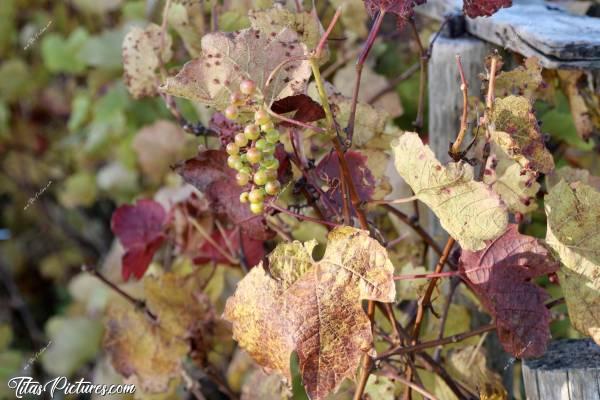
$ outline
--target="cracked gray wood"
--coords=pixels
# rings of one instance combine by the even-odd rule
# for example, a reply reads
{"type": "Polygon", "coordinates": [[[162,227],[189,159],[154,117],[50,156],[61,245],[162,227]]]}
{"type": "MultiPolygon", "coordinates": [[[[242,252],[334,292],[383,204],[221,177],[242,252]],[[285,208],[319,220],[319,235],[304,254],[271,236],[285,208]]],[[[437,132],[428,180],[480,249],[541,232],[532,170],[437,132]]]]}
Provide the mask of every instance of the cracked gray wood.
{"type": "Polygon", "coordinates": [[[565,339],[551,342],[546,353],[539,358],[525,360],[522,367],[523,377],[527,399],[532,400],[600,400],[600,347],[590,339],[565,339]]]}
{"type": "MultiPolygon", "coordinates": [[[[502,9],[491,17],[466,18],[465,23],[467,32],[486,41],[526,56],[537,56],[544,67],[549,69],[568,68],[600,69],[600,18],[575,15],[541,0],[513,0],[513,7],[502,9]]],[[[417,12],[439,20],[443,20],[446,15],[454,15],[462,13],[462,0],[430,0],[426,4],[416,8],[417,12]]]]}

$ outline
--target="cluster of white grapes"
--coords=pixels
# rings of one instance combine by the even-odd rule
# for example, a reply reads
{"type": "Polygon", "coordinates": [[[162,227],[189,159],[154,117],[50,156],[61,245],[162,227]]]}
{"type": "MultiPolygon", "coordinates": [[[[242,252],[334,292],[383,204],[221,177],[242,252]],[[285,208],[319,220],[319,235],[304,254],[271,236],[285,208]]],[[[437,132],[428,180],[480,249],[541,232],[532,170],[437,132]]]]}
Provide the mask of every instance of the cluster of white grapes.
{"type": "Polygon", "coordinates": [[[230,105],[225,109],[224,113],[227,118],[237,122],[249,113],[254,113],[253,121],[246,124],[243,131],[236,134],[233,142],[226,145],[226,150],[229,155],[227,162],[229,167],[237,171],[236,179],[238,184],[242,186],[252,183],[251,191],[240,194],[240,202],[245,203],[249,202],[251,211],[255,214],[261,214],[264,209],[264,201],[267,196],[276,196],[280,190],[280,184],[277,178],[279,162],[275,155],[275,148],[280,139],[280,133],[275,127],[268,113],[257,99],[256,83],[250,80],[243,80],[240,84],[239,91],[232,94],[230,100],[230,105]]]}

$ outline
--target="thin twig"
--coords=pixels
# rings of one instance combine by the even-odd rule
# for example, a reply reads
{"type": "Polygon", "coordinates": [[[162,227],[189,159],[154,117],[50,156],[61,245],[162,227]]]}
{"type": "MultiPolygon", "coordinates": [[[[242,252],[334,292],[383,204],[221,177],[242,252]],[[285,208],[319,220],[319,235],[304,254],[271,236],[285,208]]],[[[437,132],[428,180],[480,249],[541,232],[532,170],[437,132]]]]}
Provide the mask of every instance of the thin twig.
{"type": "Polygon", "coordinates": [[[319,219],[296,213],[285,208],[280,206],[273,202],[268,203],[268,207],[281,212],[295,217],[299,219],[313,222],[328,226],[336,227],[341,225],[336,223],[319,219]]]}
{"type": "Polygon", "coordinates": [[[420,63],[417,62],[412,65],[400,75],[389,81],[387,86],[371,96],[365,103],[371,104],[377,101],[383,96],[388,93],[395,90],[397,85],[404,81],[408,79],[418,71],[420,67],[420,63]]]}
{"type": "Polygon", "coordinates": [[[419,133],[423,127],[425,99],[425,94],[427,78],[427,68],[429,56],[424,47],[421,40],[417,29],[414,20],[410,19],[410,23],[411,29],[419,48],[420,56],[419,63],[420,61],[420,68],[419,91],[417,115],[414,125],[419,133]]]}
{"type": "Polygon", "coordinates": [[[467,121],[468,115],[468,84],[466,80],[465,75],[462,64],[460,55],[456,55],[456,60],[461,80],[461,84],[460,88],[463,95],[463,111],[462,113],[460,129],[456,139],[451,148],[451,155],[454,160],[457,161],[461,158],[460,149],[463,141],[466,134],[468,125],[467,121]]]}

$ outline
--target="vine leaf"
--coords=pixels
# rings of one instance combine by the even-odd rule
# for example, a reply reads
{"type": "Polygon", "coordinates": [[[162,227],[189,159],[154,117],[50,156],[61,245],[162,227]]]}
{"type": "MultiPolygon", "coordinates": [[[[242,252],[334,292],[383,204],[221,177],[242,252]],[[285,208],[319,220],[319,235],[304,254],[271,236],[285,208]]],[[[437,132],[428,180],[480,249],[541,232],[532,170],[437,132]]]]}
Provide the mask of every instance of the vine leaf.
{"type": "Polygon", "coordinates": [[[508,7],[512,7],[512,0],[464,0],[464,4],[463,9],[467,16],[474,18],[484,16],[490,16],[492,15],[502,8],[508,7]]]}
{"type": "MultiPolygon", "coordinates": [[[[218,230],[214,231],[211,236],[214,241],[223,249],[230,252],[235,252],[231,256],[237,257],[242,248],[248,266],[253,266],[259,263],[265,255],[263,241],[254,239],[248,235],[242,235],[241,243],[239,233],[237,229],[224,230],[224,235],[218,230]],[[231,245],[231,250],[228,249],[231,245]]],[[[217,263],[230,264],[230,260],[223,255],[212,243],[206,240],[200,248],[200,255],[194,258],[194,264],[204,264],[213,261],[217,263]]]]}
{"type": "Polygon", "coordinates": [[[559,70],[558,75],[562,89],[569,101],[569,105],[578,135],[584,140],[588,140],[593,134],[600,132],[600,96],[590,89],[591,85],[588,84],[587,74],[583,71],[576,70],[572,71],[568,70],[559,70]]]}
{"type": "Polygon", "coordinates": [[[157,71],[161,63],[166,63],[171,59],[172,55],[171,47],[172,41],[171,37],[167,34],[164,39],[164,46],[162,52],[160,48],[161,38],[161,27],[155,24],[150,24],[144,29],[136,27],[132,28],[127,34],[124,39],[122,49],[124,72],[124,80],[127,87],[132,96],[137,99],[147,96],[153,96],[157,94],[157,91],[159,79],[157,71]]]}
{"type": "Polygon", "coordinates": [[[391,13],[396,14],[399,28],[402,28],[405,23],[414,15],[414,7],[417,5],[424,4],[427,0],[365,0],[365,6],[370,16],[372,17],[379,12],[391,13]]]}
{"type": "MultiPolygon", "coordinates": [[[[390,187],[385,172],[389,156],[382,152],[365,150],[361,151],[350,150],[344,153],[348,166],[360,200],[366,202],[371,200],[384,198],[390,191],[390,187]]],[[[340,182],[341,178],[338,154],[330,152],[318,163],[315,170],[318,177],[326,183],[326,192],[329,198],[339,205],[343,202],[341,191],[340,182]]]]}
{"type": "Polygon", "coordinates": [[[487,240],[492,240],[500,236],[506,229],[508,222],[507,208],[498,195],[485,184],[474,180],[473,167],[462,162],[449,164],[444,166],[438,161],[429,146],[424,145],[416,133],[406,133],[392,144],[397,171],[408,184],[420,200],[427,204],[440,220],[441,226],[467,250],[479,250],[484,248],[487,240]]]}
{"type": "Polygon", "coordinates": [[[144,275],[155,253],[165,240],[165,229],[168,219],[167,213],[159,203],[152,200],[140,200],[134,205],[124,205],[118,208],[113,214],[111,222],[111,229],[126,250],[122,259],[122,275],[125,281],[132,275],[138,279],[144,275]]]}
{"type": "Polygon", "coordinates": [[[486,169],[483,178],[483,182],[489,185],[500,197],[507,206],[509,211],[515,213],[517,212],[525,214],[531,212],[537,208],[535,197],[540,188],[540,184],[536,180],[538,175],[534,171],[526,170],[522,170],[519,164],[508,157],[505,152],[496,145],[492,144],[491,152],[487,162],[486,169]]]}
{"type": "Polygon", "coordinates": [[[285,114],[294,111],[293,119],[302,122],[313,122],[325,118],[325,113],[321,105],[305,94],[297,94],[299,95],[289,96],[279,100],[275,101],[271,107],[272,111],[279,114],[285,114]]]}
{"type": "Polygon", "coordinates": [[[306,45],[309,50],[314,50],[320,40],[323,29],[318,19],[314,15],[309,12],[293,12],[287,9],[283,8],[280,4],[276,4],[275,7],[264,10],[249,10],[249,16],[250,23],[252,28],[270,35],[275,35],[285,28],[291,29],[299,35],[300,41],[306,45]]]}
{"type": "Polygon", "coordinates": [[[353,378],[362,355],[367,352],[371,353],[373,340],[370,322],[361,305],[361,300],[393,302],[396,294],[393,279],[393,266],[384,248],[364,231],[349,227],[338,227],[328,234],[328,246],[322,259],[316,263],[311,255],[317,241],[285,243],[280,244],[269,257],[269,273],[261,262],[240,282],[234,295],[227,301],[224,317],[232,323],[234,337],[256,362],[268,370],[279,372],[291,380],[290,357],[293,351],[297,352],[304,385],[311,399],[323,399],[331,392],[336,390],[344,378],[353,378]]]}
{"type": "Polygon", "coordinates": [[[583,333],[592,337],[596,343],[600,343],[600,232],[598,228],[600,221],[600,192],[594,188],[581,182],[568,183],[562,179],[558,184],[552,187],[545,199],[545,203],[548,225],[546,240],[551,247],[558,255],[563,266],[558,273],[561,285],[566,301],[571,322],[576,329],[583,333]]]}
{"type": "Polygon", "coordinates": [[[106,313],[104,347],[110,356],[114,368],[129,381],[147,392],[156,393],[166,391],[172,379],[178,377],[181,371],[181,359],[190,352],[190,338],[201,336],[209,336],[215,315],[208,298],[200,289],[201,281],[194,275],[180,276],[173,273],[167,273],[158,277],[144,277],[144,289],[146,305],[152,314],[156,316],[155,320],[122,299],[117,297],[108,305],[106,313]]]}
{"type": "Polygon", "coordinates": [[[508,71],[502,71],[496,76],[495,91],[496,98],[512,95],[526,97],[532,104],[537,98],[549,100],[553,98],[553,87],[544,82],[542,74],[542,67],[538,58],[534,56],[526,59],[523,65],[508,71]]]}
{"type": "Polygon", "coordinates": [[[192,57],[199,57],[201,54],[201,46],[200,46],[202,34],[204,30],[204,18],[202,4],[194,1],[179,0],[172,3],[169,8],[167,16],[169,25],[172,26],[182,39],[187,50],[192,57]]]}
{"type": "Polygon", "coordinates": [[[495,100],[492,118],[494,129],[492,133],[492,140],[500,146],[509,156],[520,164],[523,168],[543,173],[548,173],[554,169],[554,161],[552,156],[545,146],[536,117],[532,109],[532,105],[526,97],[512,95],[504,98],[499,98],[495,100]]]}
{"type": "Polygon", "coordinates": [[[234,224],[240,226],[244,233],[258,240],[266,240],[271,238],[274,234],[266,225],[264,217],[253,215],[246,204],[240,204],[239,195],[248,188],[238,186],[235,177],[235,171],[227,166],[227,152],[220,150],[207,150],[201,152],[194,158],[186,160],[175,167],[175,171],[181,175],[185,182],[192,185],[205,194],[216,214],[227,217],[234,224]]]}
{"type": "Polygon", "coordinates": [[[512,223],[503,235],[495,240],[488,242],[486,248],[477,252],[463,251],[460,258],[460,268],[467,278],[467,283],[471,286],[482,302],[495,319],[499,338],[505,350],[517,357],[528,357],[539,356],[544,353],[550,333],[549,329],[550,313],[544,304],[548,296],[544,290],[530,280],[557,271],[559,264],[553,260],[546,248],[539,243],[537,239],[518,233],[518,225],[512,223]]]}
{"type": "Polygon", "coordinates": [[[600,177],[591,175],[589,170],[583,169],[579,169],[568,166],[564,166],[548,175],[546,175],[546,185],[548,189],[550,189],[558,184],[563,178],[568,183],[580,182],[588,185],[600,191],[600,177]]]}
{"type": "Polygon", "coordinates": [[[254,81],[268,104],[278,99],[303,92],[311,73],[309,62],[305,60],[291,61],[281,68],[269,86],[265,87],[266,81],[273,70],[283,61],[306,56],[307,52],[306,46],[298,40],[298,35],[290,29],[284,28],[278,32],[268,33],[253,29],[247,29],[234,33],[215,32],[205,35],[202,39],[202,56],[186,63],[176,76],[168,78],[165,84],[159,89],[163,92],[175,96],[182,97],[211,106],[222,112],[228,105],[231,93],[238,90],[240,82],[244,79],[250,79],[254,81]],[[269,54],[265,57],[257,57],[258,54],[269,54]]]}

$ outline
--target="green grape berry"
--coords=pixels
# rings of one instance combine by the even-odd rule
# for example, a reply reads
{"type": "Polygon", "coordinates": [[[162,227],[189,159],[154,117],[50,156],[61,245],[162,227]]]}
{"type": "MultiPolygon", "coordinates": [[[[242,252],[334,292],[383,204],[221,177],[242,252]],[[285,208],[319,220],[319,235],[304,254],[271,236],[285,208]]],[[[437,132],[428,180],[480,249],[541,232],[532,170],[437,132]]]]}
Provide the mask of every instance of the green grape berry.
{"type": "Polygon", "coordinates": [[[278,159],[274,158],[273,159],[265,160],[262,165],[262,166],[268,170],[277,170],[279,167],[279,163],[278,159]]]}
{"type": "Polygon", "coordinates": [[[227,163],[230,168],[237,169],[236,166],[237,166],[237,162],[240,161],[240,156],[238,155],[230,155],[227,160],[227,163]]]}
{"type": "Polygon", "coordinates": [[[267,183],[268,179],[268,178],[267,174],[265,170],[258,170],[254,175],[253,180],[255,184],[261,186],[267,183]]]}
{"type": "Polygon", "coordinates": [[[250,209],[253,214],[259,214],[263,213],[264,209],[264,203],[262,202],[256,203],[250,203],[250,209]]]}
{"type": "Polygon", "coordinates": [[[236,174],[236,180],[239,186],[244,186],[249,183],[250,177],[250,175],[244,172],[238,172],[240,173],[236,174]]]}
{"type": "Polygon", "coordinates": [[[278,180],[273,180],[268,182],[267,182],[264,189],[266,193],[272,196],[276,195],[279,193],[281,186],[278,180]]]}
{"type": "Polygon", "coordinates": [[[254,81],[246,79],[247,80],[243,80],[240,84],[240,92],[245,95],[251,95],[255,92],[256,88],[256,85],[254,81]]]}
{"type": "Polygon", "coordinates": [[[242,105],[244,101],[243,95],[239,92],[235,92],[230,95],[230,103],[237,106],[242,105]]]}
{"type": "Polygon", "coordinates": [[[239,153],[239,148],[237,144],[235,143],[228,143],[226,147],[226,152],[230,155],[238,155],[239,153]]]}
{"type": "Polygon", "coordinates": [[[265,145],[267,145],[267,141],[266,140],[261,138],[262,139],[258,139],[255,144],[255,148],[262,151],[264,150],[265,145]]]}
{"type": "Polygon", "coordinates": [[[244,169],[244,162],[240,159],[238,159],[233,161],[233,166],[230,168],[236,169],[234,170],[240,171],[243,167],[244,169]]]}
{"type": "Polygon", "coordinates": [[[266,123],[260,125],[262,131],[266,132],[270,130],[274,129],[274,125],[272,121],[270,121],[266,123]]]}
{"type": "Polygon", "coordinates": [[[255,148],[249,148],[246,154],[248,162],[252,164],[256,164],[260,162],[262,158],[262,154],[261,151],[255,148]]]}
{"type": "Polygon", "coordinates": [[[239,199],[241,203],[247,203],[249,200],[249,193],[247,192],[242,192],[239,199]]]}
{"type": "Polygon", "coordinates": [[[258,126],[254,124],[250,124],[245,127],[244,132],[245,137],[249,140],[254,140],[258,139],[260,135],[260,131],[258,126]]]}
{"type": "Polygon", "coordinates": [[[248,143],[248,139],[245,135],[244,133],[237,133],[234,138],[235,144],[240,147],[245,147],[248,143]]]}
{"type": "Polygon", "coordinates": [[[263,152],[269,154],[274,154],[275,150],[275,145],[272,143],[266,142],[263,148],[262,149],[263,152]]]}
{"type": "Polygon", "coordinates": [[[267,142],[274,144],[278,143],[280,140],[280,135],[278,131],[274,129],[267,131],[265,138],[267,142]]]}
{"type": "Polygon", "coordinates": [[[268,123],[271,122],[270,117],[266,110],[262,109],[260,109],[255,113],[254,117],[256,123],[262,126],[263,125],[268,123]]]}
{"type": "Polygon", "coordinates": [[[234,105],[229,105],[224,111],[224,116],[230,120],[234,120],[238,118],[239,112],[238,108],[234,105]]]}
{"type": "Polygon", "coordinates": [[[252,169],[248,166],[243,165],[238,171],[241,173],[248,174],[246,175],[251,176],[252,174],[252,169]]]}
{"type": "Polygon", "coordinates": [[[249,201],[252,203],[259,203],[263,201],[264,199],[264,195],[265,193],[263,189],[262,189],[257,188],[252,190],[249,194],[249,201]]]}

